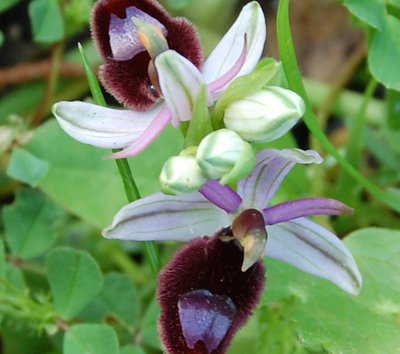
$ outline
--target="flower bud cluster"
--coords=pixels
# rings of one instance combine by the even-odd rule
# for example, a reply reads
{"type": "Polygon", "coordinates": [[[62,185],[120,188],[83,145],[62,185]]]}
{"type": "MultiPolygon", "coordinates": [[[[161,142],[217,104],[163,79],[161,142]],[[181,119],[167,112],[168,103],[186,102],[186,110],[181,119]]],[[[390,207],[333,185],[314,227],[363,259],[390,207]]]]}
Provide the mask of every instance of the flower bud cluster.
{"type": "Polygon", "coordinates": [[[190,147],[181,152],[179,156],[170,157],[164,165],[160,175],[161,190],[167,194],[180,194],[198,191],[208,179],[218,179],[223,184],[234,183],[246,176],[252,171],[256,164],[256,160],[254,152],[250,144],[242,139],[238,134],[233,131],[226,129],[220,129],[209,134],[202,140],[198,147],[190,147]]]}

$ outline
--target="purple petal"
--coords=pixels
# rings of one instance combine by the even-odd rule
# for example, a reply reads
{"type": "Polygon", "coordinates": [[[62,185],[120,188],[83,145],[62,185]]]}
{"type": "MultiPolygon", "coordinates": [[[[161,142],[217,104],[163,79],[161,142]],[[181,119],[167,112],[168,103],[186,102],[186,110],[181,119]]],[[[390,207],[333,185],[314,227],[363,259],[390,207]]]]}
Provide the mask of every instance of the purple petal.
{"type": "Polygon", "coordinates": [[[73,102],[59,102],[52,106],[52,112],[60,125],[67,134],[80,142],[103,148],[122,148],[135,143],[140,136],[145,132],[160,113],[162,106],[159,105],[145,112],[137,112],[128,110],[114,109],[108,108],[85,102],[75,101],[73,102]]]}
{"type": "Polygon", "coordinates": [[[239,207],[242,201],[241,197],[236,193],[233,189],[226,185],[222,185],[216,180],[208,180],[205,185],[201,188],[199,192],[207,199],[215,205],[229,213],[236,211],[239,207]]]}
{"type": "Polygon", "coordinates": [[[135,155],[139,153],[145,149],[156,139],[167,126],[171,119],[171,113],[165,106],[158,114],[144,132],[129,146],[123,150],[113,154],[107,155],[106,158],[124,158],[135,155]]]}
{"type": "Polygon", "coordinates": [[[195,65],[178,53],[172,50],[168,50],[157,56],[155,63],[159,79],[160,87],[166,103],[172,114],[172,122],[175,127],[179,126],[180,121],[190,121],[196,99],[201,86],[203,84],[201,74],[195,65]]]}
{"type": "Polygon", "coordinates": [[[245,62],[247,51],[247,40],[245,35],[244,39],[243,48],[241,53],[238,59],[234,64],[230,70],[229,70],[224,74],[216,80],[209,84],[209,89],[211,93],[215,92],[221,89],[225,86],[236,77],[239,72],[243,66],[245,62]]]}
{"type": "Polygon", "coordinates": [[[208,235],[212,235],[220,229],[229,225],[230,221],[228,214],[208,201],[199,193],[194,193],[177,196],[165,195],[161,193],[157,193],[150,196],[140,199],[125,206],[115,215],[112,225],[108,228],[104,229],[102,233],[104,237],[114,239],[145,241],[156,240],[168,240],[187,241],[194,238],[208,235]]]}
{"type": "Polygon", "coordinates": [[[352,294],[357,295],[361,288],[362,278],[356,263],[352,255],[341,240],[335,235],[320,225],[304,218],[300,218],[292,221],[267,227],[269,237],[267,242],[266,251],[267,256],[281,260],[294,266],[301,270],[328,280],[332,282],[344,290],[352,294]]]}
{"type": "Polygon", "coordinates": [[[254,1],[244,6],[237,19],[210,55],[206,61],[203,70],[203,75],[207,83],[211,83],[226,74],[234,65],[238,60],[242,53],[242,45],[245,34],[247,38],[247,47],[246,56],[244,64],[236,76],[244,75],[252,71],[261,57],[264,48],[264,44],[266,35],[265,18],[260,6],[256,1],[254,1]]]}
{"type": "Polygon", "coordinates": [[[337,200],[328,198],[307,198],[283,203],[264,209],[263,213],[266,225],[271,225],[307,216],[316,215],[333,215],[350,214],[355,210],[337,200]]]}
{"type": "Polygon", "coordinates": [[[186,340],[188,347],[193,349],[195,345],[198,341],[202,341],[205,345],[209,353],[218,347],[226,335],[234,320],[237,310],[232,300],[227,295],[216,295],[205,289],[196,290],[180,295],[178,305],[179,316],[183,334],[186,340]]]}
{"type": "Polygon", "coordinates": [[[256,167],[251,175],[238,183],[238,194],[243,198],[242,208],[245,209],[253,208],[261,210],[267,207],[280,185],[285,177],[296,163],[304,164],[321,163],[322,159],[317,152],[310,150],[305,151],[298,149],[285,149],[281,150],[273,149],[265,149],[257,154],[257,163],[256,167]]]}
{"type": "Polygon", "coordinates": [[[110,45],[112,51],[113,59],[120,61],[123,61],[131,59],[139,53],[145,51],[145,50],[137,35],[137,31],[132,19],[134,17],[157,26],[163,33],[165,37],[167,34],[166,28],[157,20],[134,6],[126,8],[126,19],[121,19],[114,14],[111,14],[110,19],[109,33],[110,45]]]}

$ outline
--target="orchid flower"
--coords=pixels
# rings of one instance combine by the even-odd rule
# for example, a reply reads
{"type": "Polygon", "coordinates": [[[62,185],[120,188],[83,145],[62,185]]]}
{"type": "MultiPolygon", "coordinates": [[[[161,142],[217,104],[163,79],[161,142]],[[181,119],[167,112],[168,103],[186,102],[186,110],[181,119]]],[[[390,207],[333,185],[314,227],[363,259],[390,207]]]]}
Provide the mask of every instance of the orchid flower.
{"type": "MultiPolygon", "coordinates": [[[[188,241],[204,235],[212,235],[223,228],[232,226],[233,234],[237,228],[238,234],[249,229],[251,234],[257,234],[264,238],[266,242],[258,242],[260,238],[255,238],[256,253],[281,260],[311,274],[327,279],[351,294],[358,294],[362,281],[360,273],[353,257],[342,241],[330,231],[306,217],[313,215],[335,215],[352,213],[352,209],[337,200],[326,198],[306,198],[269,206],[274,195],[285,177],[296,164],[322,163],[322,158],[313,150],[304,151],[297,149],[267,149],[257,153],[257,164],[252,174],[238,183],[237,191],[222,185],[217,181],[211,180],[198,192],[177,196],[173,196],[157,193],[124,206],[116,215],[111,226],[103,230],[103,237],[114,239],[147,241],[152,240],[169,240],[188,241]],[[260,244],[263,248],[259,251],[260,244]]],[[[244,271],[257,261],[250,253],[250,264],[243,263],[244,271]]],[[[243,242],[244,252],[246,258],[246,242],[243,242]]]]}
{"type": "Polygon", "coordinates": [[[162,131],[171,122],[176,128],[181,122],[190,120],[194,104],[201,86],[206,85],[208,90],[208,102],[210,106],[234,79],[252,71],[262,55],[266,35],[265,20],[262,10],[257,2],[252,2],[244,6],[237,19],[204,63],[197,34],[194,28],[185,18],[173,18],[154,0],[101,0],[93,7],[92,30],[95,41],[105,62],[100,71],[100,78],[106,90],[130,110],[111,109],[84,102],[60,102],[55,104],[52,111],[62,128],[72,137],[81,142],[103,148],[124,149],[110,156],[120,158],[134,155],[146,148],[162,131]]]}

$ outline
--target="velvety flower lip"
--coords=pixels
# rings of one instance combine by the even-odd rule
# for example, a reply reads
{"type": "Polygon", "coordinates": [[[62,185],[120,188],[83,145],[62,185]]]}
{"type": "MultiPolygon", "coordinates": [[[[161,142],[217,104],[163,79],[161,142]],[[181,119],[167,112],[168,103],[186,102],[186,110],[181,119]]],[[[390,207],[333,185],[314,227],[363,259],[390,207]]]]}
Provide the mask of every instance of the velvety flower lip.
{"type": "Polygon", "coordinates": [[[142,46],[134,45],[133,36],[130,30],[135,30],[129,16],[136,15],[140,11],[140,17],[146,16],[161,25],[167,35],[168,46],[190,60],[197,67],[201,67],[203,63],[203,57],[199,37],[193,25],[186,18],[174,18],[155,0],[101,0],[96,2],[92,12],[92,19],[91,24],[93,38],[105,62],[100,71],[100,80],[108,92],[129,109],[143,111],[148,109],[160,100],[159,94],[153,89],[148,73],[148,65],[151,59],[147,52],[143,51],[136,53],[129,52],[142,46]],[[116,59],[113,55],[112,42],[119,42],[121,56],[116,59]],[[121,30],[118,36],[110,36],[110,31],[116,31],[121,24],[128,27],[121,38],[121,30]],[[130,59],[123,60],[125,56],[130,59]]]}
{"type": "Polygon", "coordinates": [[[219,237],[230,234],[231,230],[222,230],[213,237],[195,238],[176,253],[171,261],[159,275],[158,300],[161,310],[159,321],[160,336],[165,347],[165,352],[169,354],[221,354],[225,353],[235,333],[247,320],[259,302],[265,283],[265,269],[262,262],[257,262],[245,272],[241,272],[242,248],[235,242],[224,242],[219,237]]]}
{"type": "Polygon", "coordinates": [[[265,255],[288,263],[304,271],[329,280],[349,293],[358,294],[362,284],[362,278],[354,258],[341,240],[329,230],[305,217],[313,215],[331,215],[350,214],[353,209],[336,200],[328,198],[307,198],[269,206],[271,200],[285,177],[296,164],[322,163],[322,158],[313,150],[304,151],[297,149],[266,149],[258,153],[256,167],[251,175],[239,182],[237,192],[226,186],[222,186],[216,181],[209,181],[201,191],[183,196],[167,196],[160,193],[129,204],[116,215],[112,225],[103,231],[103,235],[108,238],[127,240],[178,240],[187,241],[202,235],[212,235],[219,228],[230,226],[238,215],[249,209],[255,209],[262,213],[268,236],[265,249],[265,255]],[[147,211],[155,202],[157,206],[157,215],[150,218],[147,211]],[[193,215],[193,223],[188,222],[185,214],[193,215]]]}
{"type": "MultiPolygon", "coordinates": [[[[118,100],[127,107],[137,111],[144,111],[149,122],[146,129],[142,122],[130,125],[125,135],[136,137],[124,145],[121,140],[114,143],[124,150],[109,157],[120,158],[134,155],[145,149],[161,132],[170,122],[176,127],[183,121],[189,120],[201,85],[207,85],[209,94],[209,106],[236,77],[251,72],[262,55],[266,34],[264,15],[259,4],[254,1],[244,6],[236,21],[211,54],[202,68],[202,56],[196,48],[199,44],[196,33],[191,25],[184,19],[170,17],[159,4],[151,0],[123,0],[119,1],[101,0],[96,3],[93,11],[92,32],[105,63],[100,71],[100,79],[107,90],[118,100]],[[164,26],[169,49],[160,54],[152,61],[157,72],[162,98],[154,88],[150,80],[148,69],[151,58],[147,52],[143,51],[134,36],[121,36],[116,40],[115,51],[120,58],[134,56],[126,60],[115,60],[110,44],[109,26],[112,18],[116,33],[131,28],[131,20],[128,25],[126,10],[132,15],[139,10],[153,18],[149,22],[157,21],[164,26]],[[134,49],[125,51],[122,47],[125,42],[134,49]],[[138,131],[143,132],[138,136],[132,133],[138,131]]],[[[60,102],[54,106],[52,111],[66,133],[78,141],[100,147],[107,146],[115,130],[121,131],[120,110],[108,111],[108,124],[92,122],[88,116],[94,117],[94,106],[88,103],[60,102]],[[97,132],[103,132],[108,142],[103,142],[103,136],[97,132]],[[86,115],[85,104],[90,113],[86,115]],[[79,110],[74,106],[79,105],[79,110]]],[[[105,111],[99,106],[99,115],[105,111]]]]}

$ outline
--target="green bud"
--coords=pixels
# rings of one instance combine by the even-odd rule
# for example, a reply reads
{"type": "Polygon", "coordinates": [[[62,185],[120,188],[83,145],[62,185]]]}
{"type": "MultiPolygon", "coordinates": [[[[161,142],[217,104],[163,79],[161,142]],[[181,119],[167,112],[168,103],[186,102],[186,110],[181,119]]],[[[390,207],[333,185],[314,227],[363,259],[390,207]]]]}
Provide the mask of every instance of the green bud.
{"type": "Polygon", "coordinates": [[[270,86],[233,103],[229,105],[225,111],[224,122],[226,127],[238,133],[243,139],[253,142],[265,142],[277,139],[286,133],[296,124],[298,120],[305,112],[305,104],[301,97],[294,92],[280,87],[270,86]]]}
{"type": "Polygon", "coordinates": [[[204,184],[207,180],[193,155],[182,152],[181,156],[173,156],[166,161],[162,169],[159,179],[161,187],[161,191],[167,194],[178,195],[198,191],[204,184]]]}
{"type": "Polygon", "coordinates": [[[226,129],[222,129],[211,133],[202,139],[197,151],[196,157],[198,164],[201,168],[205,176],[210,179],[220,179],[220,184],[226,184],[236,182],[249,174],[254,169],[256,162],[256,157],[251,145],[242,139],[238,134],[231,130],[226,129]]]}

